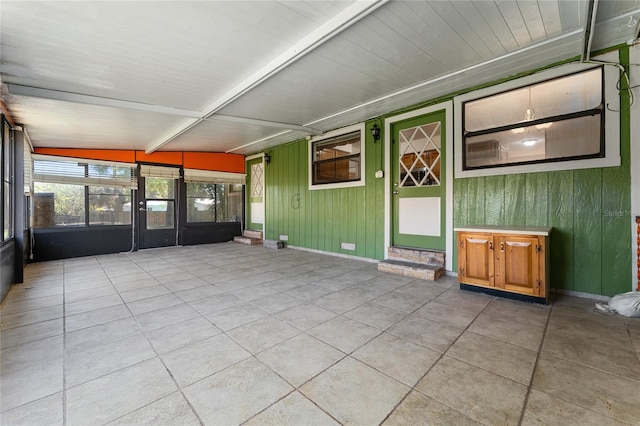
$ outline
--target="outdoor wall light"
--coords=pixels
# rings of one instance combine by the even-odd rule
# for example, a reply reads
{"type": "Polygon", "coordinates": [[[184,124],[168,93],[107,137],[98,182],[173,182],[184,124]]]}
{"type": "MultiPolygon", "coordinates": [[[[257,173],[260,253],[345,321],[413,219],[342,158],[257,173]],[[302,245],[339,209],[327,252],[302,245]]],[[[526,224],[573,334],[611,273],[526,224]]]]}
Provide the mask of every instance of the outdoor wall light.
{"type": "Polygon", "coordinates": [[[370,130],[372,136],[374,140],[374,143],[380,139],[380,129],[377,124],[374,124],[372,128],[370,130]]]}
{"type": "Polygon", "coordinates": [[[264,153],[264,158],[263,156],[265,164],[269,164],[271,160],[270,154],[268,153],[264,153]]]}

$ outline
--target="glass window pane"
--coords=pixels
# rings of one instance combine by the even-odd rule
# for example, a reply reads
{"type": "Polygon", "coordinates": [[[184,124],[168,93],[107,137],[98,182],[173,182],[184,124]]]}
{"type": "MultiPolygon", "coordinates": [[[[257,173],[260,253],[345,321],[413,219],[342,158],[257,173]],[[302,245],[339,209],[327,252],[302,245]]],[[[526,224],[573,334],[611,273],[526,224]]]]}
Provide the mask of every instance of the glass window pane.
{"type": "Polygon", "coordinates": [[[313,184],[337,183],[342,182],[356,181],[360,179],[361,170],[360,166],[361,152],[361,134],[359,131],[321,141],[312,144],[313,154],[312,174],[313,178],[313,184]]]}
{"type": "Polygon", "coordinates": [[[202,222],[216,222],[216,184],[204,183],[187,183],[187,222],[193,223],[202,222]]]}
{"type": "Polygon", "coordinates": [[[32,223],[34,228],[45,228],[59,226],[85,226],[85,187],[80,185],[57,184],[49,183],[36,182],[34,187],[35,193],[33,199],[33,216],[32,223]]]}
{"type": "Polygon", "coordinates": [[[595,115],[554,122],[549,126],[531,126],[466,138],[465,145],[465,151],[466,157],[465,168],[473,168],[545,160],[578,157],[594,157],[601,156],[601,115],[595,115]]]}
{"type": "Polygon", "coordinates": [[[7,240],[13,236],[11,218],[11,212],[10,197],[9,195],[11,190],[11,186],[8,182],[4,182],[4,195],[5,193],[3,207],[4,215],[3,236],[3,240],[7,240]]]}
{"type": "Polygon", "coordinates": [[[164,200],[152,200],[146,202],[146,229],[173,229],[175,224],[174,217],[174,201],[164,200]]]}
{"type": "Polygon", "coordinates": [[[126,225],[131,224],[131,190],[125,189],[106,187],[101,187],[89,186],[89,225],[126,225]]]}
{"type": "Polygon", "coordinates": [[[119,179],[130,180],[131,176],[132,169],[127,167],[121,167],[109,165],[104,165],[88,164],[88,176],[92,178],[104,178],[119,179]]]}
{"type": "Polygon", "coordinates": [[[464,126],[466,131],[472,132],[558,116],[598,108],[602,103],[602,68],[597,68],[589,71],[556,79],[476,100],[464,103],[464,126]]]}
{"type": "Polygon", "coordinates": [[[441,133],[441,123],[440,121],[406,129],[399,132],[400,138],[400,163],[399,165],[400,175],[399,187],[434,186],[440,184],[441,133]]]}
{"type": "Polygon", "coordinates": [[[11,179],[11,158],[12,160],[11,151],[10,130],[8,125],[5,123],[4,127],[3,148],[4,170],[4,180],[8,183],[11,179]]]}
{"type": "Polygon", "coordinates": [[[175,179],[165,178],[145,177],[145,197],[148,199],[174,199],[175,189],[175,179]]]}
{"type": "Polygon", "coordinates": [[[240,222],[242,217],[244,200],[243,193],[243,185],[231,184],[224,184],[224,208],[223,217],[225,222],[240,222]]]}

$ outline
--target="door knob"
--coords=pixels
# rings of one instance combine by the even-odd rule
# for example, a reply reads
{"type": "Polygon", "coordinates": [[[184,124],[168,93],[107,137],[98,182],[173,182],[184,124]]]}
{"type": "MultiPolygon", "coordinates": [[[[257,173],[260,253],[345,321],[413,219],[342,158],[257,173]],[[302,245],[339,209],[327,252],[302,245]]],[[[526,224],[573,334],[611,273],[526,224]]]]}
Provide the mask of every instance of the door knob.
{"type": "Polygon", "coordinates": [[[399,191],[393,191],[393,194],[399,194],[399,191]]]}
{"type": "Polygon", "coordinates": [[[146,211],[146,208],[141,208],[143,207],[139,208],[139,211],[146,211]]]}

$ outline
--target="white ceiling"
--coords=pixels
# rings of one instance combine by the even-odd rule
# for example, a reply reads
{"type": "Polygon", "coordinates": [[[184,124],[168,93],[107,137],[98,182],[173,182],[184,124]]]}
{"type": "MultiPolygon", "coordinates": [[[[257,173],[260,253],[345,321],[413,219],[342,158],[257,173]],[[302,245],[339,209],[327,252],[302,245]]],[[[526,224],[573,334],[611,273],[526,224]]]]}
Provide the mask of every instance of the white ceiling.
{"type": "MultiPolygon", "coordinates": [[[[2,99],[17,123],[24,125],[35,147],[91,148],[252,153],[314,133],[324,132],[470,87],[574,57],[580,57],[586,46],[589,4],[586,0],[450,1],[194,1],[1,1],[0,6],[0,75],[2,99]]],[[[598,1],[594,2],[597,20],[592,30],[591,52],[637,38],[640,1],[598,1]]]]}

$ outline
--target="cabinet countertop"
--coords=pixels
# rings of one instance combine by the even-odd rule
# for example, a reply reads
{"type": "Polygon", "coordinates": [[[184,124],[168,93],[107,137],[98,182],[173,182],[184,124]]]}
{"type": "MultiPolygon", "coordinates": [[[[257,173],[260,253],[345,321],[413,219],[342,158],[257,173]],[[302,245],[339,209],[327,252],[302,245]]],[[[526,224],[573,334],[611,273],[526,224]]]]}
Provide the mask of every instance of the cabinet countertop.
{"type": "Polygon", "coordinates": [[[467,226],[455,227],[453,231],[462,232],[475,232],[498,233],[521,235],[534,235],[549,236],[552,230],[552,227],[544,226],[503,226],[481,225],[469,225],[467,226]]]}

